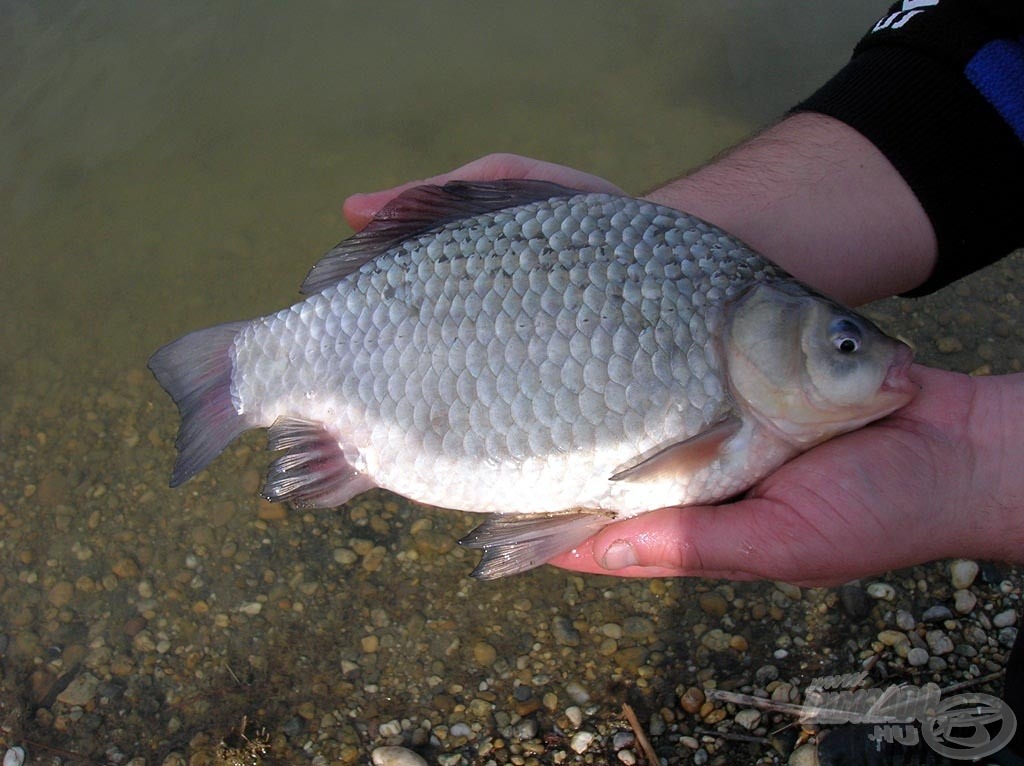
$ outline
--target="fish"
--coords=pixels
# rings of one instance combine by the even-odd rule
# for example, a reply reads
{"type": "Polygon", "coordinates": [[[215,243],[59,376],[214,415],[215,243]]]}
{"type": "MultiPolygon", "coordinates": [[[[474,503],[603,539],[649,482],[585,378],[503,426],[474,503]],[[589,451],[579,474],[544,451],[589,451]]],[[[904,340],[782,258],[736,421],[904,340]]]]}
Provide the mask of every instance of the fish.
{"type": "Polygon", "coordinates": [[[863,316],[809,288],[729,234],[689,214],[642,199],[574,190],[545,181],[510,179],[417,186],[396,197],[363,229],[329,251],[309,272],[299,290],[306,298],[274,314],[197,330],[158,348],[147,364],[181,413],[172,488],[195,476],[244,430],[267,427],[269,450],[282,453],[270,464],[262,496],[298,507],[335,507],[376,486],[421,503],[488,515],[462,542],[483,552],[473,577],[491,579],[530,570],[580,543],[606,524],[663,507],[715,503],[735,497],[796,455],[836,435],[861,427],[906,405],[918,390],[908,376],[913,352],[863,316]]]}

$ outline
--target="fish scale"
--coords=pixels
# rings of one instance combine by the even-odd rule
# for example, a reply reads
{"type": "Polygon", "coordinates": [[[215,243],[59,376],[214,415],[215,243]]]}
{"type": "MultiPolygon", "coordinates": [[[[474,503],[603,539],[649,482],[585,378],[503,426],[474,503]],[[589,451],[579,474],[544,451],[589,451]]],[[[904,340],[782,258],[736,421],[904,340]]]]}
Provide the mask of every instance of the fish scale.
{"type": "MultiPolygon", "coordinates": [[[[381,484],[438,505],[452,504],[516,512],[561,510],[564,493],[542,508],[518,506],[506,481],[509,496],[496,501],[490,488],[439,480],[437,463],[422,456],[440,450],[450,470],[465,470],[480,457],[465,447],[486,444],[489,458],[502,463],[533,457],[577,455],[580,471],[594,472],[593,451],[600,445],[616,442],[616,463],[600,467],[610,474],[627,460],[706,423],[708,398],[702,378],[717,374],[712,346],[693,346],[693,332],[706,336],[705,318],[693,315],[692,295],[709,291],[730,258],[743,263],[747,275],[770,274],[772,267],[728,237],[693,219],[650,203],[593,193],[560,202],[541,201],[525,206],[513,216],[503,211],[457,222],[378,256],[353,276],[298,305],[257,321],[235,341],[236,397],[263,422],[307,410],[304,392],[314,389],[340,393],[318,397],[335,430],[366,450],[366,469],[381,484]],[[664,237],[671,228],[707,230],[693,247],[722,254],[716,262],[703,257],[691,273],[666,281],[679,256],[664,237]],[[560,238],[581,231],[586,220],[589,229],[587,261],[566,250],[560,238]],[[287,348],[293,361],[286,370],[266,363],[267,350],[287,348]],[[386,392],[360,385],[361,369],[390,380],[386,392]],[[415,402],[434,402],[443,418],[415,417],[415,402]],[[674,312],[692,322],[656,327],[663,314],[674,312]],[[451,279],[451,262],[465,264],[465,278],[451,279]],[[434,366],[453,364],[444,386],[434,366]],[[555,324],[537,321],[536,305],[545,309],[555,324]],[[475,335],[468,347],[456,328],[468,327],[475,335]],[[557,381],[541,373],[546,362],[559,370],[557,381]],[[630,371],[611,384],[612,371],[627,364],[630,371]],[[444,355],[424,353],[439,346],[452,350],[444,355]],[[400,303],[396,282],[409,293],[400,303]],[[700,359],[698,377],[691,371],[696,357],[700,359]],[[498,258],[499,242],[509,245],[498,258]],[[452,454],[461,437],[463,451],[452,454]],[[532,353],[521,334],[534,342],[532,353]],[[456,366],[465,357],[478,361],[456,366]],[[459,383],[467,375],[476,385],[459,383]],[[471,407],[481,401],[487,412],[471,407]],[[487,234],[501,231],[495,242],[487,234]]],[[[575,497],[577,505],[605,507],[610,496],[575,497]]]]}
{"type": "MultiPolygon", "coordinates": [[[[810,443],[842,430],[844,420],[831,417],[824,437],[798,423],[794,438],[780,436],[746,393],[762,387],[789,393],[808,383],[757,371],[790,352],[805,356],[800,344],[768,353],[729,335],[735,306],[773,322],[776,303],[831,327],[850,313],[792,281],[784,272],[719,229],[679,211],[625,196],[572,191],[546,182],[505,181],[416,188],[400,196],[362,232],[338,245],[314,267],[303,286],[305,300],[267,317],[196,331],[156,351],[149,366],[177,403],[182,416],[173,486],[195,475],[243,430],[270,426],[270,447],[287,453],[272,464],[264,495],[306,506],[335,506],[376,485],[428,504],[510,516],[483,527],[471,542],[485,549],[483,577],[528,569],[606,522],[667,505],[717,501],[744,489],[810,443]],[[742,379],[727,379],[725,355],[736,362],[742,379]]],[[[883,346],[865,378],[876,389],[886,378],[892,342],[860,317],[846,321],[883,346]]],[[[825,348],[819,378],[846,369],[829,358],[831,331],[813,325],[807,349],[825,348]]],[[[763,321],[747,317],[744,326],[764,348],[763,321]]],[[[867,407],[877,417],[894,408],[889,400],[867,407]]],[[[802,371],[792,363],[780,376],[802,371]]]]}

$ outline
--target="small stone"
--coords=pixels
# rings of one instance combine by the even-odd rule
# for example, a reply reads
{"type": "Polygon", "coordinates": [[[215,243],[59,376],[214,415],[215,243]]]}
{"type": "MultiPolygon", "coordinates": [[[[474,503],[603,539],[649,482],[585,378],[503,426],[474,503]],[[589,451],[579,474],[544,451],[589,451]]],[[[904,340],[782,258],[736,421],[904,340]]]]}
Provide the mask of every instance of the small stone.
{"type": "Polygon", "coordinates": [[[637,762],[636,756],[630,749],[622,749],[616,752],[616,758],[626,766],[634,766],[637,762]]]}
{"type": "Polygon", "coordinates": [[[857,583],[848,583],[840,587],[839,592],[840,602],[844,610],[851,618],[858,619],[862,619],[870,613],[871,608],[871,604],[864,589],[857,583]]]}
{"type": "Polygon", "coordinates": [[[760,686],[765,686],[769,683],[778,679],[780,674],[777,666],[770,664],[759,667],[755,672],[755,681],[760,686]]]}
{"type": "Polygon", "coordinates": [[[973,583],[979,571],[979,565],[975,561],[967,559],[957,559],[950,564],[950,574],[952,586],[955,590],[959,590],[969,588],[973,583]]]}
{"type": "Polygon", "coordinates": [[[992,624],[997,628],[1005,628],[1015,625],[1017,621],[1017,616],[1014,609],[1007,609],[995,615],[992,619],[992,624]]]}
{"type": "Polygon", "coordinates": [[[570,699],[578,705],[585,705],[589,702],[591,698],[589,693],[585,687],[577,681],[573,680],[566,683],[565,690],[570,699]]]}
{"type": "Polygon", "coordinates": [[[729,647],[739,652],[745,652],[749,647],[748,641],[743,636],[736,634],[737,635],[732,635],[729,641],[729,647]]]}
{"type": "Polygon", "coordinates": [[[367,654],[372,654],[377,652],[379,648],[379,639],[374,633],[366,636],[361,639],[361,647],[363,652],[367,654]]]}
{"type": "Polygon", "coordinates": [[[712,651],[719,652],[726,651],[729,647],[730,635],[720,629],[716,628],[705,632],[701,637],[700,641],[703,646],[712,651]]]}
{"type": "Polygon", "coordinates": [[[909,611],[901,609],[896,612],[895,620],[897,627],[904,632],[913,630],[916,625],[916,621],[912,614],[909,611]]]}
{"type": "Polygon", "coordinates": [[[724,616],[728,609],[728,603],[724,597],[719,593],[715,591],[703,593],[698,596],[698,604],[701,610],[707,615],[718,618],[724,616]]]}
{"type": "Polygon", "coordinates": [[[371,759],[374,766],[428,766],[427,761],[416,753],[406,748],[394,746],[377,747],[372,751],[371,759]]]}
{"type": "Polygon", "coordinates": [[[583,720],[583,714],[581,708],[575,705],[567,708],[565,712],[566,716],[573,728],[579,728],[583,720]]]}
{"type": "Polygon", "coordinates": [[[112,567],[112,572],[120,579],[134,578],[139,576],[140,572],[138,565],[133,559],[125,557],[115,562],[112,567]]]}
{"type": "Polygon", "coordinates": [[[933,623],[953,619],[953,614],[945,605],[936,605],[926,609],[922,616],[922,621],[926,623],[933,623]]]}
{"type": "Polygon", "coordinates": [[[919,667],[928,663],[929,655],[925,649],[918,647],[913,647],[908,653],[906,658],[909,664],[914,667],[919,667]]]}
{"type": "Polygon", "coordinates": [[[584,754],[597,736],[593,733],[585,730],[575,733],[570,741],[570,747],[576,754],[584,754]]]}
{"type": "Polygon", "coordinates": [[[287,508],[281,503],[268,503],[260,504],[257,513],[258,518],[264,521],[283,521],[287,516],[287,508]]]}
{"type": "Polygon", "coordinates": [[[887,583],[881,582],[876,582],[869,585],[866,590],[869,596],[877,600],[892,601],[895,597],[895,589],[887,583]]]}
{"type": "Polygon", "coordinates": [[[244,602],[238,606],[237,611],[248,616],[257,616],[262,610],[262,602],[253,601],[251,602],[244,602]]]}
{"type": "Polygon", "coordinates": [[[614,750],[616,751],[631,747],[635,744],[635,735],[630,731],[617,731],[612,738],[612,745],[614,750]]]}
{"type": "Polygon", "coordinates": [[[687,713],[694,714],[698,712],[705,701],[705,694],[699,687],[688,687],[680,698],[680,705],[687,713]]]}
{"type": "Polygon", "coordinates": [[[734,719],[738,725],[742,726],[746,730],[751,731],[756,728],[761,718],[761,712],[755,709],[744,709],[737,712],[734,719]]]}
{"type": "Polygon", "coordinates": [[[67,581],[62,581],[55,584],[47,593],[47,598],[50,604],[59,608],[67,605],[72,599],[74,592],[74,588],[73,584],[67,581]]]}
{"type": "Polygon", "coordinates": [[[773,583],[776,588],[791,601],[798,601],[802,599],[802,591],[800,587],[786,582],[777,581],[773,583]]]}
{"type": "Polygon", "coordinates": [[[943,631],[937,630],[927,631],[925,638],[930,650],[933,655],[939,656],[951,653],[954,649],[954,645],[952,641],[943,631]]]}
{"type": "Polygon", "coordinates": [[[401,724],[396,718],[379,725],[379,732],[382,737],[389,738],[399,736],[402,732],[401,724]]]}
{"type": "Polygon", "coordinates": [[[817,749],[817,745],[812,743],[805,743],[793,751],[787,762],[789,766],[818,766],[819,762],[817,749]]]}
{"type": "Polygon", "coordinates": [[[623,635],[628,638],[637,639],[645,639],[654,633],[655,627],[654,622],[645,617],[633,615],[626,618],[622,624],[623,635]]]}
{"type": "Polygon", "coordinates": [[[497,649],[491,644],[484,641],[478,641],[473,646],[473,654],[475,662],[479,665],[484,667],[488,667],[496,661],[497,657],[497,649]]]}
{"type": "Polygon", "coordinates": [[[723,708],[715,708],[707,713],[704,717],[704,722],[709,725],[714,725],[722,721],[726,716],[726,710],[723,708]]]}
{"type": "Polygon", "coordinates": [[[23,766],[26,759],[24,749],[16,746],[8,749],[5,753],[3,761],[3,766],[23,766]]]}
{"type": "Polygon", "coordinates": [[[94,696],[99,683],[98,678],[87,672],[76,677],[57,697],[58,701],[70,706],[82,706],[88,703],[94,696]]]}
{"type": "Polygon", "coordinates": [[[961,589],[954,592],[954,608],[957,613],[964,615],[969,614],[975,607],[978,599],[972,591],[965,589],[961,589]]]}
{"type": "Polygon", "coordinates": [[[885,646],[893,647],[899,644],[908,642],[907,636],[903,633],[899,631],[889,630],[884,630],[878,633],[877,638],[885,646]]]}
{"type": "Polygon", "coordinates": [[[580,635],[567,617],[559,615],[552,620],[552,633],[556,641],[560,644],[567,646],[574,647],[580,645],[580,635]]]}
{"type": "Polygon", "coordinates": [[[952,336],[945,336],[935,339],[936,347],[939,352],[943,354],[949,354],[961,352],[963,349],[963,345],[959,338],[952,336]]]}
{"type": "Polygon", "coordinates": [[[695,750],[699,748],[699,742],[696,738],[689,735],[685,735],[680,738],[680,742],[686,747],[692,750],[695,750]]]}
{"type": "Polygon", "coordinates": [[[520,721],[512,727],[513,737],[521,741],[532,739],[537,735],[538,729],[538,725],[537,721],[531,718],[527,718],[520,721]]]}
{"type": "Polygon", "coordinates": [[[603,635],[614,640],[622,639],[623,634],[622,626],[614,623],[607,623],[601,626],[600,630],[603,635]]]}

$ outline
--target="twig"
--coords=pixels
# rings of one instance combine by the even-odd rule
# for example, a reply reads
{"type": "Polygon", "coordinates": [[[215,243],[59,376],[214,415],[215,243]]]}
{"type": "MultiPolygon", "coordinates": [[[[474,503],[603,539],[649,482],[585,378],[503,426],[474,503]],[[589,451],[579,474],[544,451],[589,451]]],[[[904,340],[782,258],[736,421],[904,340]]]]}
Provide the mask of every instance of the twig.
{"type": "Polygon", "coordinates": [[[800,716],[806,714],[806,708],[800,705],[776,702],[766,698],[715,689],[705,689],[705,696],[707,700],[716,700],[739,705],[746,707],[751,707],[772,712],[777,712],[789,715],[800,716]]]}
{"type": "Polygon", "coordinates": [[[705,734],[729,740],[751,743],[766,745],[772,744],[769,738],[730,732],[725,732],[699,727],[695,727],[695,734],[703,735],[705,734]]]}
{"type": "Polygon", "coordinates": [[[646,758],[651,766],[660,766],[660,761],[645,733],[632,707],[628,703],[622,702],[622,711],[630,726],[638,743],[646,758]]]}
{"type": "Polygon", "coordinates": [[[999,670],[988,675],[952,684],[941,689],[940,692],[943,695],[969,688],[973,686],[991,681],[997,680],[1005,674],[1005,670],[999,670]]]}

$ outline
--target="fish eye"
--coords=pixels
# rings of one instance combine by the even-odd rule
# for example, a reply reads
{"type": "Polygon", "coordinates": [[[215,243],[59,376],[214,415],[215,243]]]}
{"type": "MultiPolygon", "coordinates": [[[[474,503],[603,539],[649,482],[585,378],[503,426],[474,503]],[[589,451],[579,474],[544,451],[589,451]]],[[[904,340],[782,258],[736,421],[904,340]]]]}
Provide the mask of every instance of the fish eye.
{"type": "Polygon", "coordinates": [[[831,324],[829,328],[830,339],[835,349],[842,354],[851,354],[859,351],[862,341],[861,329],[854,322],[848,319],[836,319],[831,324]]]}

